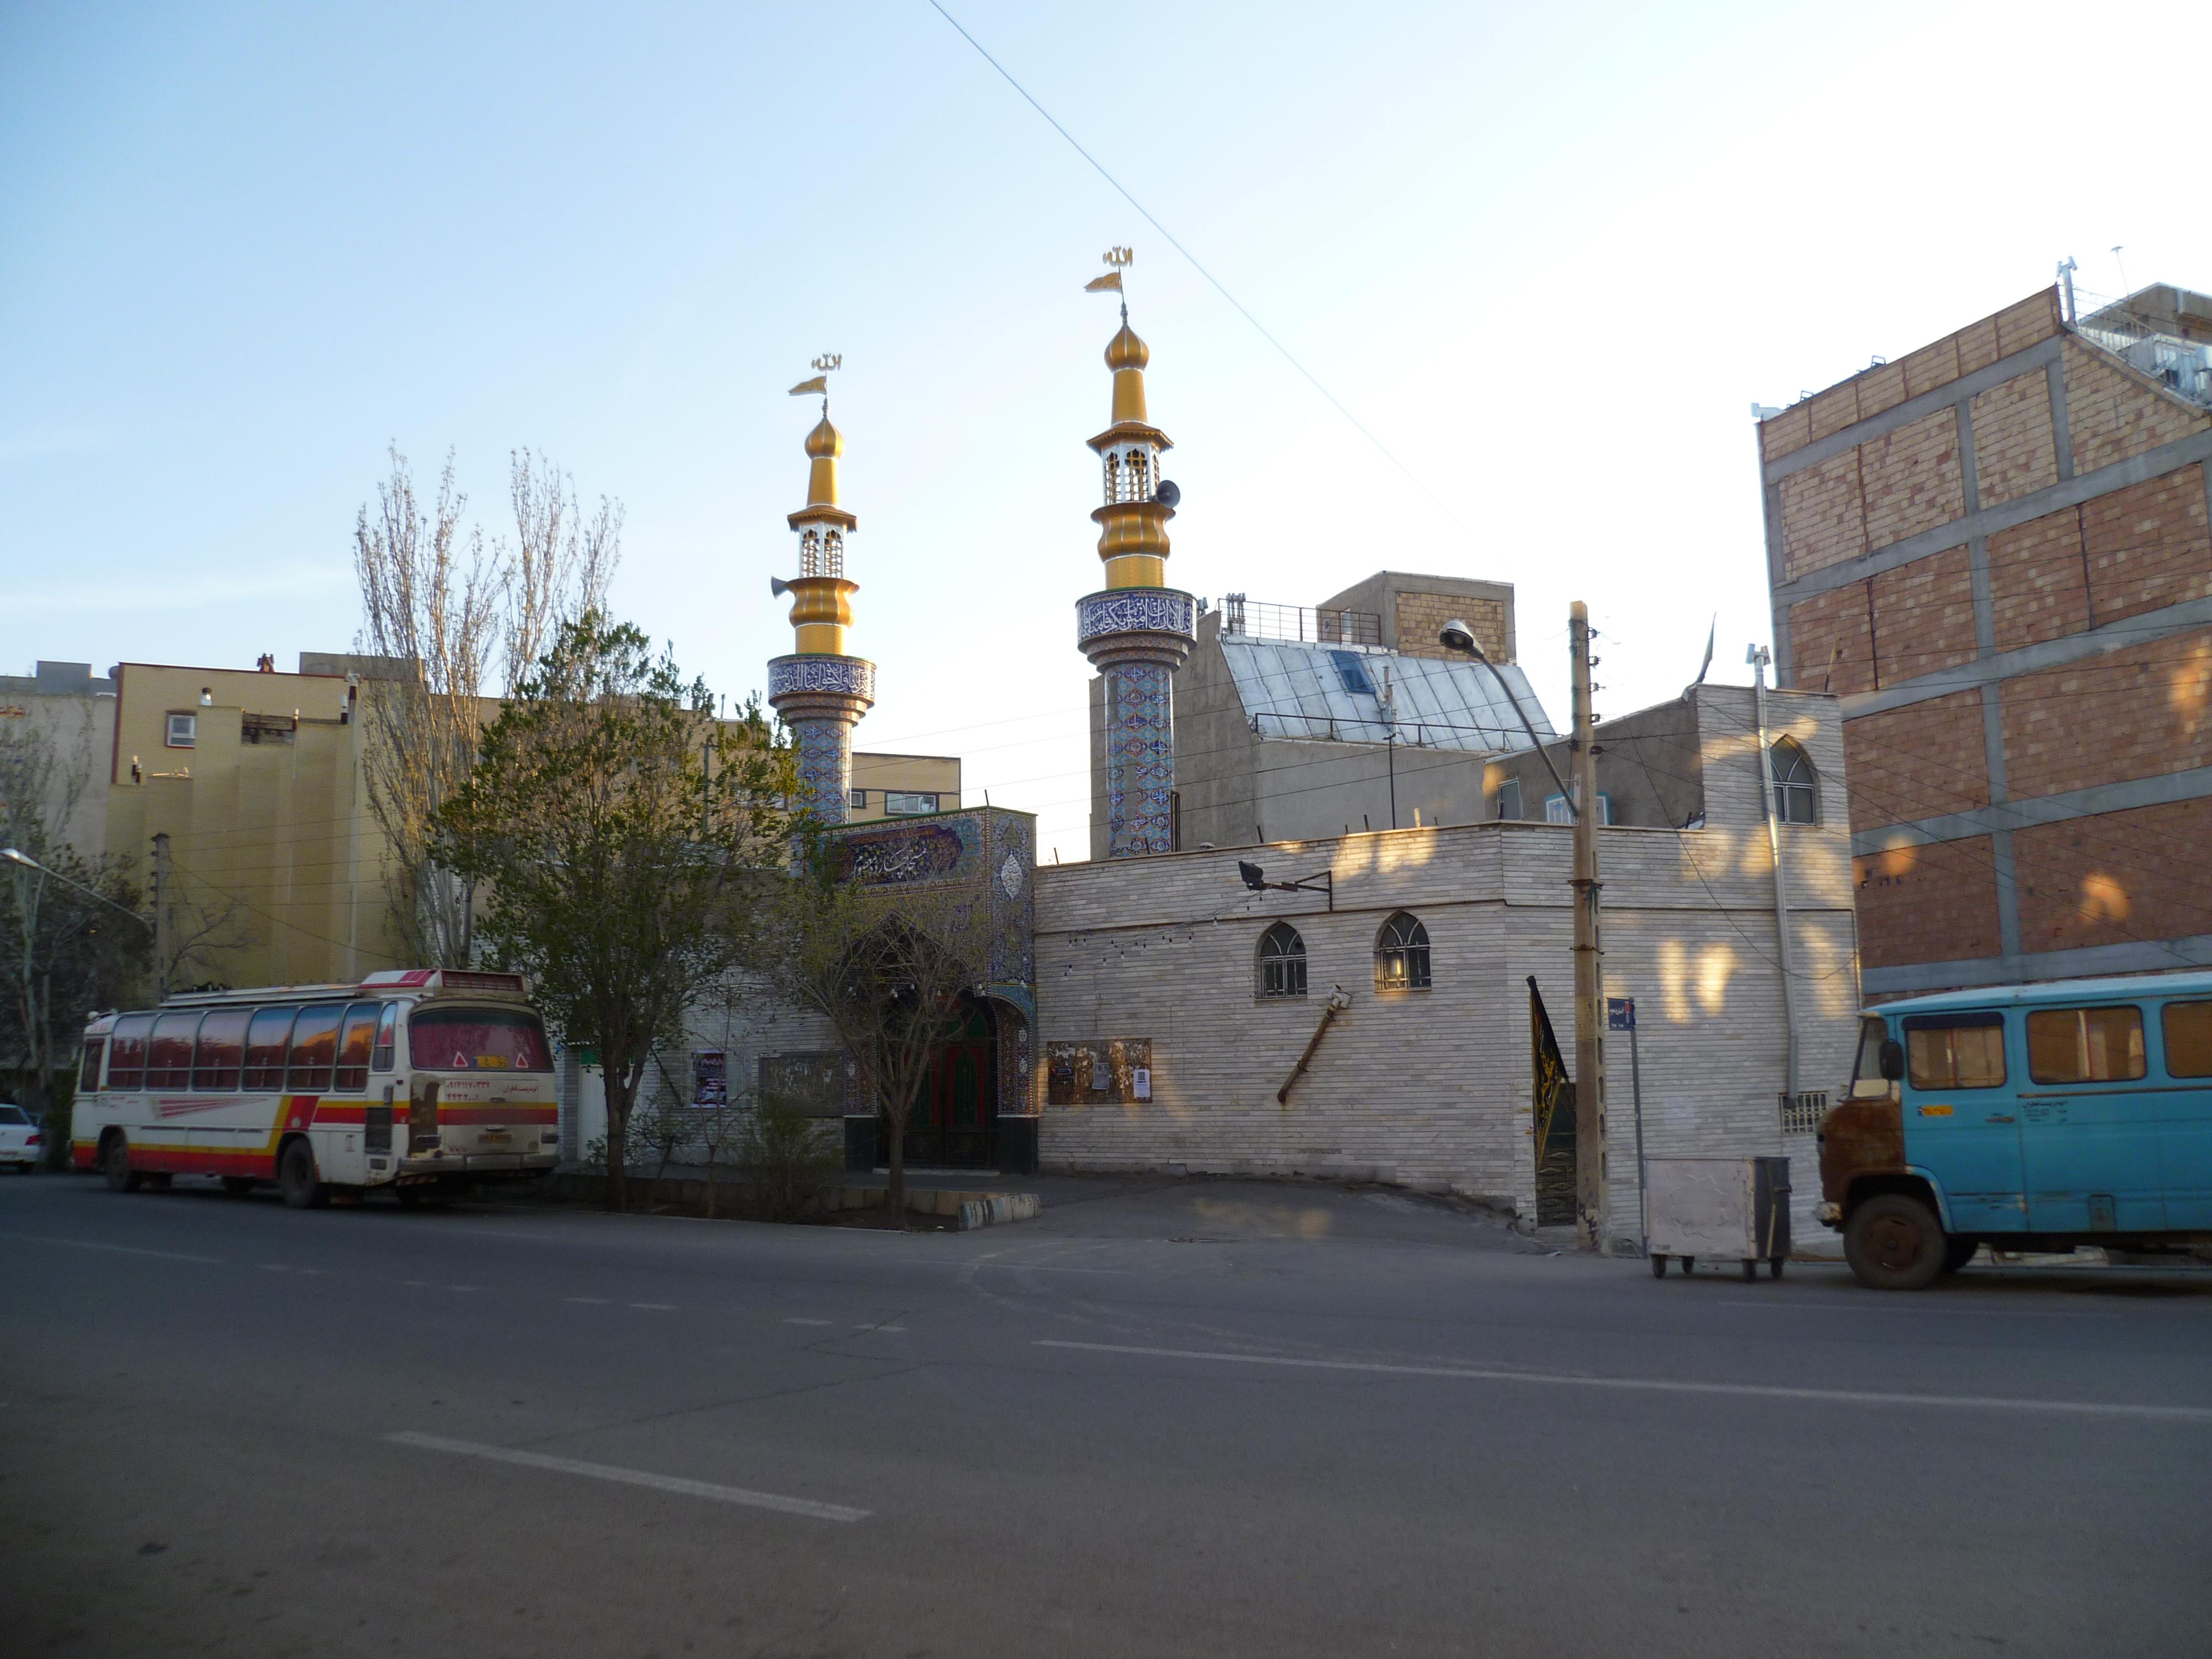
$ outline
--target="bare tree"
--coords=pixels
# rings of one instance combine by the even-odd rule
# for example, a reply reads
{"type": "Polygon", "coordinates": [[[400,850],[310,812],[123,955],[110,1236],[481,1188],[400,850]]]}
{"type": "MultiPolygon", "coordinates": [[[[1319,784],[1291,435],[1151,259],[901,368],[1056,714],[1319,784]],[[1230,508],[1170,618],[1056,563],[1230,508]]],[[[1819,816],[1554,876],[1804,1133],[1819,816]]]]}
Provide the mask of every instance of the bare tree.
{"type": "Polygon", "coordinates": [[[494,544],[504,578],[501,623],[504,695],[509,695],[541,658],[560,625],[588,611],[604,611],[606,592],[618,558],[623,508],[604,496],[590,517],[584,515],[571,478],[527,447],[510,455],[510,501],[515,524],[515,542],[494,544]]]}
{"type": "Polygon", "coordinates": [[[605,498],[587,518],[567,476],[527,449],[510,455],[510,501],[516,529],[513,543],[464,525],[467,498],[458,489],[450,453],[430,511],[418,502],[408,461],[394,445],[374,514],[365,503],[356,518],[356,558],[365,617],[356,646],[365,654],[386,659],[387,672],[363,686],[367,781],[370,805],[391,848],[386,872],[392,909],[410,958],[424,963],[465,966],[472,954],[474,895],[470,884],[434,859],[436,814],[463,785],[476,763],[487,719],[483,697],[495,667],[500,696],[512,695],[564,623],[599,608],[618,558],[623,508],[605,498]]]}
{"type": "Polygon", "coordinates": [[[911,1108],[926,1081],[935,1049],[957,1032],[964,1018],[963,996],[977,990],[972,902],[931,887],[875,888],[854,880],[840,868],[836,842],[811,834],[804,836],[798,870],[768,902],[755,969],[785,999],[824,1017],[856,1065],[863,1098],[884,1119],[889,1135],[887,1207],[894,1218],[904,1216],[904,1138],[911,1108]]]}
{"type": "Polygon", "coordinates": [[[140,921],[140,894],[121,869],[104,857],[87,858],[70,845],[67,830],[91,782],[89,744],[61,744],[40,720],[26,716],[0,722],[0,846],[15,849],[33,862],[10,863],[0,884],[0,1052],[14,1060],[21,1075],[25,1102],[49,1112],[49,1146],[57,1151],[67,1139],[68,1076],[85,1018],[95,1008],[129,1000],[144,978],[152,929],[140,921]]]}

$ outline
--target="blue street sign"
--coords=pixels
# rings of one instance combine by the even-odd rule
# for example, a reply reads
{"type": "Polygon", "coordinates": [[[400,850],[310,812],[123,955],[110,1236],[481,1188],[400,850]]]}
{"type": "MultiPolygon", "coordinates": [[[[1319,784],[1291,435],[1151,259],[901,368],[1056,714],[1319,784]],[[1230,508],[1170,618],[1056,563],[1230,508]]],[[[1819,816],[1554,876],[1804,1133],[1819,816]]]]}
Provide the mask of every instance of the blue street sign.
{"type": "Polygon", "coordinates": [[[1633,998],[1608,998],[1607,1004],[1608,1030],[1633,1031],[1636,1028],[1635,1005],[1633,998]]]}

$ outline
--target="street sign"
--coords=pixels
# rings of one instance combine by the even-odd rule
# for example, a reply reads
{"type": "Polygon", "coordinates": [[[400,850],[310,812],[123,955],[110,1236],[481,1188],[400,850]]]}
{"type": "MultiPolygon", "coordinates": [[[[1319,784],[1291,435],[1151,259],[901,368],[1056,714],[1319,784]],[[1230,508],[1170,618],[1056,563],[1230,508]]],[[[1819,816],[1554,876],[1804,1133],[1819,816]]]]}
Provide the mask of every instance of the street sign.
{"type": "Polygon", "coordinates": [[[1633,1031],[1636,1028],[1635,1005],[1633,998],[1607,998],[1607,1026],[1609,1030],[1633,1031]]]}

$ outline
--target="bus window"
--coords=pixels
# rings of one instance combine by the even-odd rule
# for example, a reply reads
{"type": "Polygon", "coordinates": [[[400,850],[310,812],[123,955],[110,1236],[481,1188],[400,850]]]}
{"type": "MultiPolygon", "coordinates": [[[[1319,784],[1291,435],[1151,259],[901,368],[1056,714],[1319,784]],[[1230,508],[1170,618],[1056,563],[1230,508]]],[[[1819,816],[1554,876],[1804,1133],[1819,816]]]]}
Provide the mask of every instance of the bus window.
{"type": "Polygon", "coordinates": [[[398,1003],[387,1003],[383,1006],[376,1028],[371,1068],[377,1073],[388,1073],[393,1070],[395,1062],[396,1024],[400,1007],[398,1003]]]}
{"type": "Polygon", "coordinates": [[[338,1091],[360,1091],[367,1087],[372,1044],[379,1011],[375,1004],[353,1004],[346,1012],[343,1036],[338,1045],[334,1087],[338,1091]]]}
{"type": "Polygon", "coordinates": [[[155,1018],[149,1045],[145,1085],[149,1090],[184,1090],[190,1086],[193,1040],[202,1016],[196,1012],[161,1014],[155,1018]]]}
{"type": "Polygon", "coordinates": [[[536,1016],[525,1012],[435,1006],[417,1010],[410,1020],[410,1054],[416,1068],[443,1071],[507,1070],[548,1073],[553,1069],[542,1028],[536,1016]]]}
{"type": "Polygon", "coordinates": [[[78,1088],[80,1094],[88,1094],[98,1091],[100,1085],[101,1061],[107,1040],[100,1036],[84,1041],[78,1088]]]}
{"type": "Polygon", "coordinates": [[[316,1005],[301,1009],[294,1029],[285,1087],[287,1092],[296,1094],[320,1094],[330,1091],[342,1006],[336,1005],[316,1005]]]}
{"type": "Polygon", "coordinates": [[[1944,1090],[2002,1087],[2006,1080],[2002,1012],[1994,1012],[1910,1017],[1905,1021],[1909,1080],[1915,1090],[1944,1090]]]}
{"type": "Polygon", "coordinates": [[[153,1022],[152,1014],[125,1015],[117,1020],[111,1040],[112,1053],[108,1067],[107,1091],[135,1091],[143,1087],[148,1036],[153,1022]]]}
{"type": "Polygon", "coordinates": [[[242,1009],[217,1009],[208,1013],[202,1023],[196,1046],[191,1087],[197,1091],[235,1091],[240,1086],[244,1039],[251,1010],[242,1009]]]}
{"type": "Polygon", "coordinates": [[[242,1087],[247,1091],[276,1092],[283,1090],[285,1066],[295,1011],[289,1007],[269,1007],[255,1011],[247,1029],[242,1087]]]}
{"type": "Polygon", "coordinates": [[[2212,1077],[2212,1002],[2171,1002],[2162,1010],[2161,1021],[2167,1073],[2174,1078],[2212,1077]]]}
{"type": "Polygon", "coordinates": [[[2039,1085],[2138,1079],[2147,1074],[2144,1039],[2141,1011],[2132,1005],[2124,1006],[2037,1011],[2027,1015],[2027,1029],[2031,1078],[2039,1085]]]}

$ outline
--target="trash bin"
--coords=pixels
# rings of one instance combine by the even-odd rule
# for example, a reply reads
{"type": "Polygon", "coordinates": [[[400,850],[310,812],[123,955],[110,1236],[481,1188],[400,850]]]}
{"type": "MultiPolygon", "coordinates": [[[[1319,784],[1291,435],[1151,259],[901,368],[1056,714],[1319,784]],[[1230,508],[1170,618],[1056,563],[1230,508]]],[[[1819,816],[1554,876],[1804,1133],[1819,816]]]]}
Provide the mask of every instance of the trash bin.
{"type": "Polygon", "coordinates": [[[1698,1258],[1741,1262],[1745,1278],[1755,1278],[1759,1262],[1768,1262],[1772,1278],[1779,1279],[1790,1249],[1789,1158],[1761,1156],[1731,1158],[1647,1158],[1644,1162],[1649,1252],[1655,1276],[1664,1277],[1668,1259],[1679,1260],[1686,1276],[1698,1258]]]}

